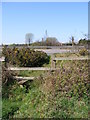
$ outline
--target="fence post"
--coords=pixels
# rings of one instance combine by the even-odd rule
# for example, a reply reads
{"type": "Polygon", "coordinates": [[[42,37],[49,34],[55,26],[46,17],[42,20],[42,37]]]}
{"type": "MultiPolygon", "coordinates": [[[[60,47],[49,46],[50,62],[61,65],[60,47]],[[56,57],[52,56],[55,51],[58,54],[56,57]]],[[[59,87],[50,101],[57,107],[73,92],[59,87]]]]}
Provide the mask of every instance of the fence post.
{"type": "Polygon", "coordinates": [[[56,60],[54,60],[54,55],[52,53],[51,58],[51,68],[56,68],[56,60]]]}
{"type": "Polygon", "coordinates": [[[5,56],[5,66],[7,69],[7,58],[5,56]]]}

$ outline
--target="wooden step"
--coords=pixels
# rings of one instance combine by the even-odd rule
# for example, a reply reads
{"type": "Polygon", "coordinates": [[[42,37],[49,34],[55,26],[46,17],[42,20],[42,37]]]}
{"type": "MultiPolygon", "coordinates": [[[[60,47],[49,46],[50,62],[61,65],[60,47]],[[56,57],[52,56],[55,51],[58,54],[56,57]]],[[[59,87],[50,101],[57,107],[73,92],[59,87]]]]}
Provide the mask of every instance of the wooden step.
{"type": "Polygon", "coordinates": [[[36,77],[26,77],[18,76],[14,76],[14,78],[20,81],[23,80],[32,80],[36,77]]]}
{"type": "Polygon", "coordinates": [[[18,82],[18,84],[24,84],[25,82],[34,80],[35,77],[26,77],[18,76],[14,76],[14,77],[18,82]]]}

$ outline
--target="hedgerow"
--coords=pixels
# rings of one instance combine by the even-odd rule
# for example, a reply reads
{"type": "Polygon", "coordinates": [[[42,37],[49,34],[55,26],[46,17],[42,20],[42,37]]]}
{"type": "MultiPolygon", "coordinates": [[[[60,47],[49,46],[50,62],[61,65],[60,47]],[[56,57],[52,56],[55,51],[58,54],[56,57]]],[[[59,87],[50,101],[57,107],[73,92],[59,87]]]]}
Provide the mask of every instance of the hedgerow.
{"type": "Polygon", "coordinates": [[[15,112],[15,117],[17,118],[21,117],[28,118],[28,117],[33,118],[72,118],[88,118],[88,107],[89,89],[89,80],[88,69],[89,69],[87,60],[83,61],[63,61],[62,66],[60,69],[61,70],[47,72],[46,75],[40,77],[35,80],[34,80],[32,84],[30,84],[30,88],[28,89],[28,93],[26,97],[23,99],[22,103],[26,103],[27,104],[22,104],[17,112],[15,112]]]}
{"type": "Polygon", "coordinates": [[[12,48],[4,48],[3,51],[3,55],[5,56],[5,60],[7,64],[8,62],[9,64],[18,66],[23,67],[40,67],[44,64],[46,63],[47,65],[49,62],[50,57],[45,53],[40,51],[35,51],[29,48],[23,48],[19,49],[14,47],[15,48],[10,49],[12,48]]]}
{"type": "MultiPolygon", "coordinates": [[[[28,81],[28,90],[26,86],[20,86],[17,84],[11,84],[13,80],[14,73],[8,73],[5,68],[3,71],[7,73],[3,73],[3,83],[8,83],[3,86],[2,94],[3,98],[2,106],[3,110],[2,115],[4,119],[13,118],[27,118],[64,118],[88,118],[89,94],[89,87],[90,89],[89,80],[89,70],[90,68],[89,63],[90,61],[86,60],[82,61],[83,60],[79,61],[75,60],[77,61],[61,61],[57,62],[57,66],[61,68],[60,69],[55,71],[50,71],[48,72],[44,75],[39,77],[32,82],[28,81]],[[4,81],[6,80],[10,80],[10,82],[8,81],[4,81]]],[[[9,54],[11,58],[12,55],[10,48],[7,61],[9,62],[9,54]]],[[[23,54],[23,52],[20,53],[22,57],[25,53],[26,55],[25,50],[23,54]]],[[[16,64],[16,65],[20,64],[18,60],[16,64]]],[[[17,49],[16,51],[18,52],[19,50],[17,49]]],[[[14,65],[15,63],[17,61],[14,61],[14,65]]],[[[16,55],[16,57],[14,59],[18,57],[16,55]]],[[[13,52],[15,53],[14,55],[17,53],[13,52]]],[[[12,63],[13,59],[12,61],[10,61],[12,63]]]]}

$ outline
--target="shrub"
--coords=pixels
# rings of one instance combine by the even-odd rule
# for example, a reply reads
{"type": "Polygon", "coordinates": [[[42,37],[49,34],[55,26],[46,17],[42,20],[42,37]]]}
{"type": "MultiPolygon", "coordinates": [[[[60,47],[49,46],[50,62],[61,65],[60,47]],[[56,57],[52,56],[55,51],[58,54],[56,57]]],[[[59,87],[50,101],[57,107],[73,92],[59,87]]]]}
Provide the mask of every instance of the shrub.
{"type": "Polygon", "coordinates": [[[88,53],[87,49],[83,48],[85,49],[81,49],[79,52],[79,54],[83,56],[88,55],[88,53]]]}
{"type": "Polygon", "coordinates": [[[89,85],[88,66],[88,62],[90,61],[84,60],[83,62],[81,61],[63,61],[62,64],[62,68],[59,70],[55,71],[51,71],[47,72],[47,74],[38,78],[31,83],[27,93],[26,92],[26,87],[22,87],[18,85],[14,85],[11,90],[9,87],[8,90],[9,92],[10,90],[10,94],[8,99],[3,99],[3,118],[7,119],[12,117],[16,119],[17,118],[63,118],[61,119],[68,118],[88,118],[88,113],[89,87],[90,89],[89,85]]]}
{"type": "Polygon", "coordinates": [[[4,48],[3,53],[5,57],[6,62],[10,64],[19,66],[28,67],[40,67],[45,63],[47,63],[48,65],[50,58],[46,53],[39,51],[35,51],[28,48],[23,48],[19,49],[14,47],[13,49],[8,48],[4,48]]]}
{"type": "Polygon", "coordinates": [[[7,70],[3,65],[2,68],[2,97],[7,98],[8,98],[10,93],[10,89],[11,89],[14,83],[16,83],[16,79],[15,81],[14,77],[16,75],[18,74],[15,72],[11,72],[13,71],[7,70]]]}
{"type": "Polygon", "coordinates": [[[25,98],[22,102],[23,103],[20,107],[18,111],[16,112],[15,113],[16,118],[25,117],[23,118],[28,118],[28,116],[31,118],[63,118],[61,119],[68,118],[87,118],[88,116],[88,106],[89,90],[90,86],[89,88],[88,69],[88,61],[86,60],[84,61],[73,61],[63,62],[62,66],[64,67],[59,70],[55,71],[47,72],[47,74],[34,80],[31,85],[26,97],[25,98]]]}
{"type": "Polygon", "coordinates": [[[62,65],[62,68],[59,70],[54,71],[56,72],[50,73],[52,72],[47,73],[47,74],[44,80],[43,79],[44,83],[42,86],[43,86],[43,90],[44,92],[48,92],[53,91],[52,93],[54,94],[54,91],[56,94],[58,90],[59,95],[61,93],[63,95],[70,97],[75,96],[80,98],[86,96],[88,96],[89,88],[89,83],[88,79],[89,81],[88,68],[89,68],[88,66],[88,62],[86,59],[85,61],[81,62],[83,61],[68,61],[68,63],[66,62],[65,64],[65,61],[62,65]]]}

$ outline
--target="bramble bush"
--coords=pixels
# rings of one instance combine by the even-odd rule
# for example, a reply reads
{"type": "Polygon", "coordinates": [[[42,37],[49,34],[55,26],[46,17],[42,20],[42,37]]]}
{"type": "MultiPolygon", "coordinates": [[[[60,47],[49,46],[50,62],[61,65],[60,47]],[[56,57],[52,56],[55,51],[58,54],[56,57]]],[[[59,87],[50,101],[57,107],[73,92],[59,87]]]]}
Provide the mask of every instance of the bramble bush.
{"type": "Polygon", "coordinates": [[[68,61],[62,63],[62,68],[59,70],[51,72],[53,71],[51,71],[47,72],[46,75],[40,77],[34,80],[30,86],[29,90],[28,91],[27,96],[23,99],[22,103],[23,103],[18,110],[14,114],[16,118],[24,117],[25,118],[29,118],[27,117],[34,118],[75,118],[87,118],[88,116],[88,107],[89,89],[89,84],[88,65],[88,61],[86,60],[84,61],[68,61]]]}
{"type": "Polygon", "coordinates": [[[14,65],[22,67],[40,67],[44,64],[46,63],[47,65],[49,62],[50,58],[46,53],[39,51],[35,51],[29,48],[23,48],[19,49],[14,47],[15,48],[10,49],[12,48],[4,48],[3,50],[3,54],[5,57],[6,62],[12,65],[14,65]]]}
{"type": "MultiPolygon", "coordinates": [[[[57,93],[59,93],[64,96],[64,95],[68,97],[70,97],[75,96],[79,98],[84,97],[89,95],[89,62],[88,60],[84,60],[83,63],[81,59],[81,61],[63,61],[61,66],[61,63],[60,66],[60,70],[57,70],[52,73],[53,72],[48,72],[45,78],[43,78],[43,83],[42,88],[43,88],[42,90],[47,93],[48,92],[52,92],[53,90],[53,95],[55,91],[55,95],[57,93]]],[[[39,80],[40,82],[40,79],[39,80]]]]}
{"type": "Polygon", "coordinates": [[[83,48],[85,49],[81,49],[79,52],[79,54],[83,56],[88,55],[88,53],[87,49],[83,48]]]}
{"type": "MultiPolygon", "coordinates": [[[[89,76],[90,78],[89,71],[89,60],[79,61],[69,61],[65,60],[67,61],[59,61],[57,62],[58,68],[60,65],[60,70],[52,71],[47,72],[45,75],[41,76],[36,79],[35,79],[31,84],[29,80],[28,87],[29,85],[28,90],[27,92],[26,86],[20,86],[16,83],[17,84],[11,84],[13,80],[13,77],[15,73],[11,73],[9,70],[10,73],[8,73],[4,67],[3,71],[7,73],[3,73],[3,79],[4,87],[3,85],[2,95],[3,99],[2,104],[2,113],[3,119],[7,119],[12,117],[16,119],[17,118],[88,118],[89,94],[89,87],[90,89],[89,80],[89,76]],[[7,81],[10,80],[10,82],[7,81]],[[7,84],[4,83],[9,83],[7,84]]],[[[11,50],[9,48],[8,61],[8,62],[12,62],[13,61],[11,50]],[[12,60],[12,61],[9,61],[9,54],[12,60]]],[[[21,52],[22,48],[21,50],[16,49],[17,52],[18,50],[23,58],[23,54],[26,54],[25,51],[21,52]]],[[[16,59],[14,62],[18,62],[16,64],[17,66],[19,61],[15,61],[17,60],[17,55],[16,57],[14,56],[16,59]]]]}
{"type": "Polygon", "coordinates": [[[17,84],[12,85],[12,87],[4,88],[6,89],[2,92],[4,93],[7,91],[9,91],[8,99],[7,100],[5,95],[3,98],[3,118],[7,119],[12,117],[16,119],[17,118],[64,118],[88,118],[89,94],[89,87],[90,89],[89,82],[89,73],[88,68],[89,70],[89,64],[88,66],[89,61],[87,60],[81,61],[83,60],[79,61],[75,60],[77,61],[58,61],[61,62],[56,64],[60,65],[60,70],[52,71],[47,72],[45,75],[39,77],[32,82],[29,81],[28,86],[29,84],[28,90],[27,92],[26,86],[24,86],[22,87],[17,84]]]}

